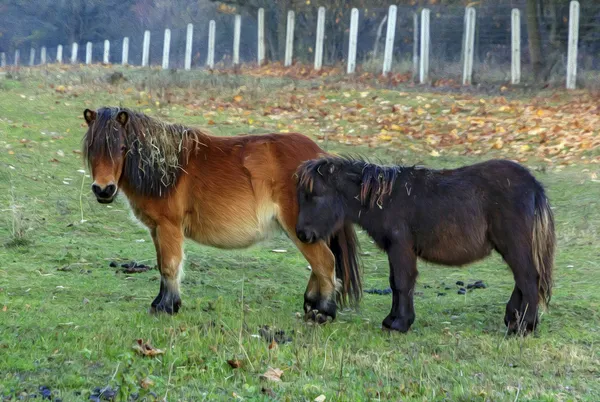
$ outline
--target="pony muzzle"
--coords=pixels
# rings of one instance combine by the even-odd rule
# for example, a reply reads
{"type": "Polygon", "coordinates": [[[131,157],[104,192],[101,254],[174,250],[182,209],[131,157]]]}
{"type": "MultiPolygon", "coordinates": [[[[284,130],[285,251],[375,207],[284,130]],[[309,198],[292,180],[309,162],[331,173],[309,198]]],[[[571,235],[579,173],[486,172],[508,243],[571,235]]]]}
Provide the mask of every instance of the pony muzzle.
{"type": "Polygon", "coordinates": [[[318,240],[317,236],[315,232],[309,229],[301,229],[297,228],[296,231],[296,235],[301,242],[311,244],[309,243],[314,243],[318,240]]]}
{"type": "Polygon", "coordinates": [[[92,187],[92,191],[96,197],[97,201],[100,203],[106,204],[111,203],[114,199],[116,195],[118,190],[117,186],[111,183],[103,187],[93,182],[92,187]]]}

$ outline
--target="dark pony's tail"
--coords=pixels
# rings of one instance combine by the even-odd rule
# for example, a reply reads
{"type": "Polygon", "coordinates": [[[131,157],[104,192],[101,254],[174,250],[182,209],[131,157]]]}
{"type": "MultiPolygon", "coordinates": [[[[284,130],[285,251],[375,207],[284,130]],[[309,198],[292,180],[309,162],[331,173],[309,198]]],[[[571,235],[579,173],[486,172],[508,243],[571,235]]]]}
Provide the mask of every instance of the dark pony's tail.
{"type": "Polygon", "coordinates": [[[358,251],[359,244],[352,223],[346,222],[341,229],[332,235],[329,246],[335,257],[335,264],[336,276],[338,283],[336,287],[337,291],[337,303],[343,307],[350,301],[350,305],[358,306],[362,295],[362,284],[358,251]]]}
{"type": "Polygon", "coordinates": [[[538,282],[539,300],[542,305],[547,308],[551,298],[553,282],[552,274],[556,241],[554,220],[553,213],[550,207],[549,202],[542,188],[541,192],[536,192],[535,199],[535,212],[532,237],[533,260],[539,277],[538,282]]]}

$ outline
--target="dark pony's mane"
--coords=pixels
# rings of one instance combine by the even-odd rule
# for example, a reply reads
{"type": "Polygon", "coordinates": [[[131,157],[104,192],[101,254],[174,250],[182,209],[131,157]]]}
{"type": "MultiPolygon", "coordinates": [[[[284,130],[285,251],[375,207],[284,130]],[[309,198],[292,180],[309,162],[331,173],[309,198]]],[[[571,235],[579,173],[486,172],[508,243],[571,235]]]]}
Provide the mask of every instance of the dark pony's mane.
{"type": "Polygon", "coordinates": [[[127,150],[124,161],[122,177],[126,179],[136,192],[144,196],[163,197],[177,184],[179,178],[184,170],[191,152],[196,150],[203,140],[207,140],[207,135],[196,129],[177,124],[170,124],[129,109],[112,107],[98,109],[96,117],[83,139],[83,156],[89,166],[93,157],[107,157],[112,158],[121,154],[120,124],[117,120],[118,112],[127,112],[128,118],[125,127],[125,143],[127,150]]]}
{"type": "Polygon", "coordinates": [[[299,184],[305,188],[307,192],[312,192],[315,179],[331,174],[337,177],[338,183],[340,175],[345,175],[357,181],[360,181],[360,198],[361,204],[366,205],[371,209],[375,205],[382,206],[383,198],[391,193],[396,179],[401,170],[411,168],[406,168],[399,166],[385,166],[371,163],[361,158],[341,156],[327,156],[321,158],[308,161],[303,163],[298,170],[299,184]]]}

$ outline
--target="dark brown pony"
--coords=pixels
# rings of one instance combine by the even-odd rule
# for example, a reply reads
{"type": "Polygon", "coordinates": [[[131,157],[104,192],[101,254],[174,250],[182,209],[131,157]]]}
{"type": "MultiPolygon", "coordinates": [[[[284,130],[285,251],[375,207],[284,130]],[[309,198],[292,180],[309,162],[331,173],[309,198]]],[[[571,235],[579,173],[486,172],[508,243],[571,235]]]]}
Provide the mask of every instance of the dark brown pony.
{"type": "Polygon", "coordinates": [[[100,203],[111,203],[120,189],[125,194],[135,215],[150,231],[156,250],[158,268],[161,274],[160,292],[151,304],[151,311],[176,313],[181,305],[179,287],[183,264],[183,242],[186,237],[203,244],[225,249],[244,248],[263,240],[274,228],[281,227],[293,241],[313,268],[304,297],[306,317],[321,322],[336,316],[336,303],[358,302],[361,292],[356,236],[351,224],[341,225],[328,239],[307,244],[298,240],[295,230],[298,212],[294,174],[301,162],[317,157],[325,152],[302,134],[279,134],[227,137],[211,136],[197,129],[177,124],[168,124],[131,110],[112,107],[83,111],[88,128],[83,141],[83,154],[93,176],[92,191],[100,203]]]}
{"type": "Polygon", "coordinates": [[[514,273],[515,287],[506,307],[505,322],[510,332],[528,332],[534,330],[538,321],[538,301],[545,305],[550,301],[555,240],[553,214],[542,186],[526,168],[507,160],[494,160],[450,170],[433,170],[422,168],[397,166],[385,167],[350,158],[326,157],[303,163],[299,169],[298,196],[300,210],[297,227],[298,237],[309,244],[320,241],[351,222],[357,223],[366,230],[378,246],[388,253],[390,268],[390,283],[393,294],[392,310],[382,323],[385,328],[406,332],[414,321],[413,291],[417,275],[417,258],[445,265],[460,266],[482,259],[496,249],[514,273]]]}

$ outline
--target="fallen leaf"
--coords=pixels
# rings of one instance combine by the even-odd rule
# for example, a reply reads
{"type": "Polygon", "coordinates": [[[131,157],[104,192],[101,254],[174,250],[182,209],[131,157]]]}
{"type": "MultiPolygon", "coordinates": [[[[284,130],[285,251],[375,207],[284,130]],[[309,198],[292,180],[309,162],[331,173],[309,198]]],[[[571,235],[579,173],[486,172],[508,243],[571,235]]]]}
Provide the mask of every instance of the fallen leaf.
{"type": "Polygon", "coordinates": [[[242,366],[242,362],[236,359],[231,359],[226,362],[233,368],[236,369],[241,367],[242,366]]]}
{"type": "Polygon", "coordinates": [[[237,95],[233,97],[234,102],[238,103],[242,101],[243,99],[243,97],[241,95],[237,95]]]}
{"type": "Polygon", "coordinates": [[[326,400],[326,396],[322,394],[320,395],[313,400],[316,402],[324,402],[326,400]]]}
{"type": "Polygon", "coordinates": [[[2,311],[5,312],[7,311],[7,305],[4,305],[2,311]]]}
{"type": "Polygon", "coordinates": [[[141,354],[145,356],[150,356],[152,357],[157,355],[164,354],[164,351],[160,349],[154,348],[149,342],[144,342],[143,339],[137,339],[137,343],[133,347],[133,349],[137,351],[141,354]]]}
{"type": "Polygon", "coordinates": [[[276,349],[278,346],[277,341],[276,343],[275,339],[272,339],[271,343],[270,343],[268,348],[269,350],[276,349]]]}
{"type": "Polygon", "coordinates": [[[140,381],[140,385],[143,389],[147,389],[153,385],[154,385],[154,382],[152,380],[147,377],[140,381]]]}
{"type": "Polygon", "coordinates": [[[277,368],[273,368],[269,367],[267,371],[259,377],[265,380],[277,382],[281,381],[281,377],[283,373],[283,370],[277,368]]]}

